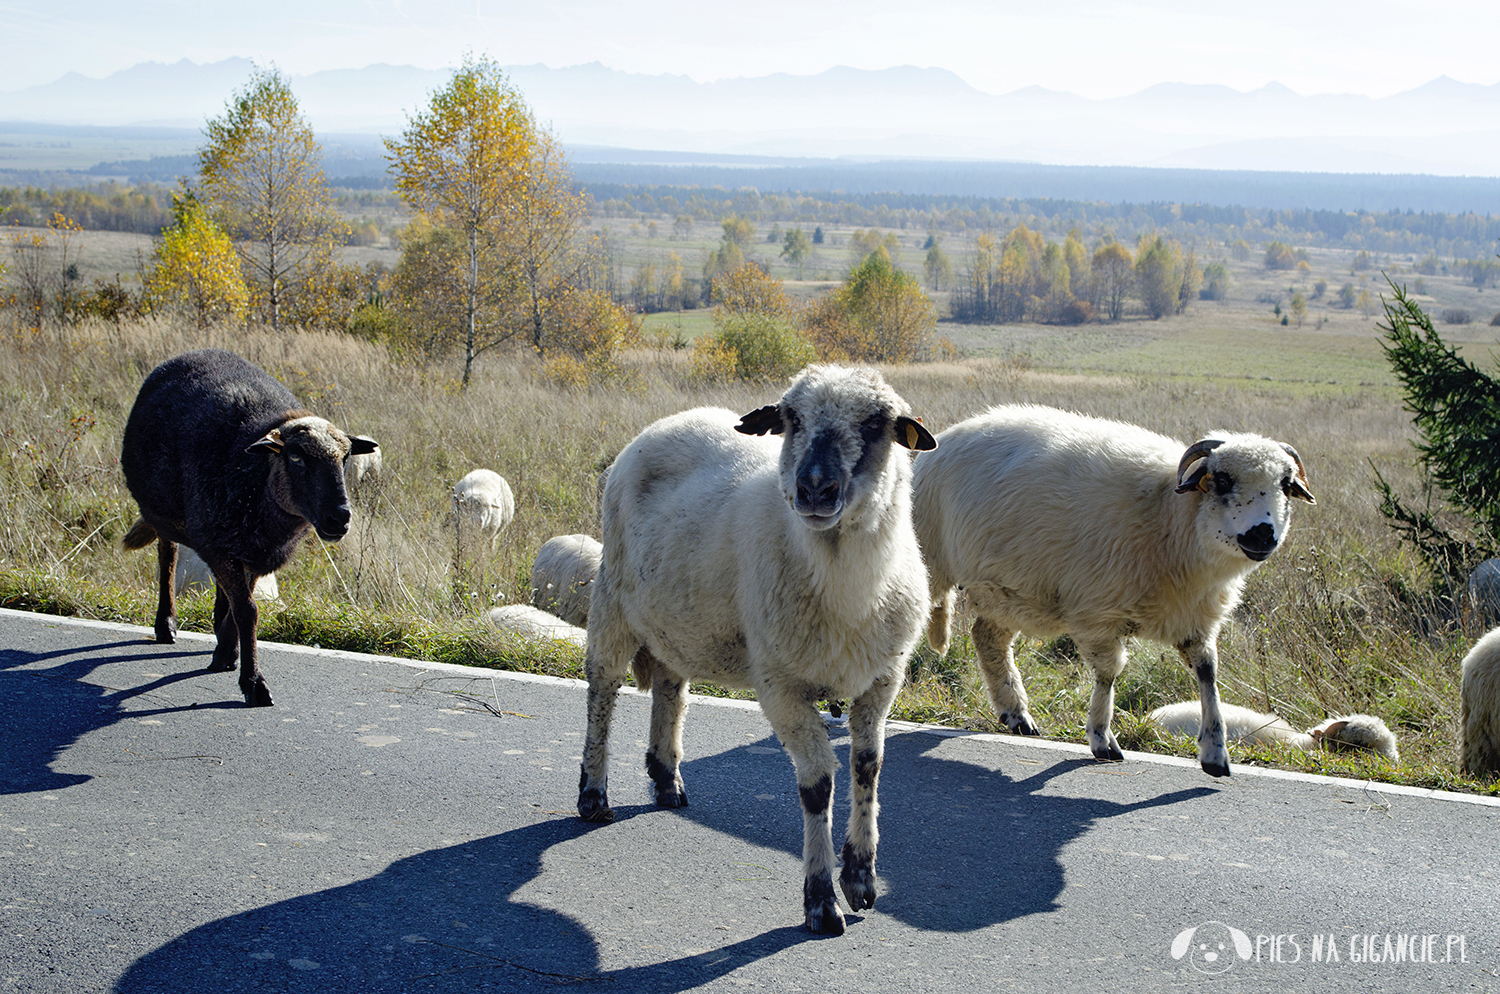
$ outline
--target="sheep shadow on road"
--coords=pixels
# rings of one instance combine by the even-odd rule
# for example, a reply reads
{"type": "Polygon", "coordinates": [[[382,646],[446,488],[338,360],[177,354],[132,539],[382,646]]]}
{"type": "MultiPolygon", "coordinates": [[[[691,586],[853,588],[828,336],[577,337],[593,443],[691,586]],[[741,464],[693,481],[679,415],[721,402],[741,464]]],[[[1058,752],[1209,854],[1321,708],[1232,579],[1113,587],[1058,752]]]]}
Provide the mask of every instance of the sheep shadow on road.
{"type": "MultiPolygon", "coordinates": [[[[167,674],[135,688],[117,689],[90,682],[91,675],[110,665],[148,659],[163,669],[166,660],[205,655],[204,649],[195,645],[173,650],[139,638],[39,653],[13,649],[0,649],[0,710],[7,716],[0,728],[0,795],[60,790],[91,780],[89,775],[57,772],[51,767],[67,749],[85,735],[123,719],[128,701],[150,700],[152,692],[170,684],[203,676],[203,670],[167,674]]],[[[187,709],[179,706],[155,709],[135,707],[128,712],[132,719],[187,709]]],[[[232,706],[214,703],[190,707],[232,706]]]]}
{"type": "MultiPolygon", "coordinates": [[[[875,909],[917,928],[949,932],[967,932],[1055,908],[1065,883],[1061,851],[1100,823],[1121,816],[1217,794],[1217,787],[1199,785],[1123,803],[1091,796],[1075,797],[1046,789],[1059,777],[1100,766],[1093,758],[1053,759],[1025,778],[940,754],[949,737],[917,732],[888,736],[880,785],[880,847],[876,870],[884,884],[875,909]]],[[[679,813],[717,831],[801,857],[797,796],[791,766],[781,757],[780,803],[788,809],[770,830],[752,828],[743,819],[744,806],[723,801],[743,796],[746,773],[731,773],[736,756],[749,751],[741,749],[684,764],[684,777],[694,804],[679,813]]],[[[834,743],[842,768],[834,815],[836,847],[847,816],[848,739],[834,743]]],[[[774,736],[755,744],[763,755],[777,745],[774,736]]]]}
{"type": "MultiPolygon", "coordinates": [[[[371,878],[310,893],[202,925],[137,960],[116,986],[120,994],[162,990],[287,991],[530,990],[541,984],[608,984],[613,991],[675,992],[695,989],[750,966],[754,977],[787,968],[781,955],[806,942],[828,942],[831,954],[843,940],[814,937],[800,927],[799,885],[783,876],[767,886],[771,905],[732,906],[738,892],[718,886],[735,860],[759,849],[787,853],[782,868],[800,862],[800,818],[791,768],[769,737],[684,764],[694,806],[673,812],[642,803],[616,804],[617,819],[611,826],[589,826],[564,813],[496,835],[399,859],[371,878]],[[685,953],[689,931],[705,924],[671,894],[688,890],[724,916],[764,915],[744,938],[685,953]],[[654,865],[653,848],[685,835],[697,841],[670,864],[654,865]],[[685,920],[644,921],[664,911],[683,913],[685,920]]],[[[1184,802],[1216,792],[1201,785],[1122,803],[1047,790],[1057,778],[1094,763],[1063,760],[1022,779],[976,764],[935,754],[943,740],[927,734],[900,734],[888,739],[883,794],[881,872],[887,888],[871,914],[849,916],[852,930],[871,915],[887,915],[920,931],[964,933],[1054,909],[1064,885],[1062,849],[1102,822],[1127,814],[1184,802]]]]}

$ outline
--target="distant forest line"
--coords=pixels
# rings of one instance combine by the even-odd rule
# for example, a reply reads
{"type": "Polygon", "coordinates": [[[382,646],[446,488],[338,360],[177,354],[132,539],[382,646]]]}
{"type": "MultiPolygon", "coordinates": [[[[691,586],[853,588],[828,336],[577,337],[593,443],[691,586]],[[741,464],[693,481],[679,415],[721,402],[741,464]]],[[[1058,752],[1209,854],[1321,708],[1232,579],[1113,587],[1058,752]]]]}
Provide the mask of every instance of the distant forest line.
{"type": "MultiPolygon", "coordinates": [[[[602,178],[625,171],[650,173],[653,168],[674,179],[696,174],[695,166],[648,167],[586,162],[574,165],[576,184],[590,195],[597,216],[650,215],[715,222],[732,213],[758,224],[851,226],[938,231],[1007,231],[1019,223],[1058,237],[1075,227],[1091,238],[1107,233],[1127,241],[1149,232],[1167,234],[1187,244],[1226,245],[1242,240],[1258,248],[1274,240],[1303,247],[1469,259],[1492,257],[1500,240],[1500,196],[1495,211],[1281,209],[1165,199],[1145,202],[1088,197],[1017,197],[848,190],[775,193],[750,184],[744,186],[618,182],[602,178]]],[[[0,186],[0,225],[42,226],[57,212],[88,229],[156,234],[171,223],[171,184],[107,181],[81,186],[0,186]]],[[[394,193],[370,189],[372,177],[330,177],[330,184],[343,190],[346,210],[357,214],[362,206],[397,202],[394,193]]],[[[764,170],[703,166],[707,177],[759,179],[764,184],[774,173],[799,172],[809,167],[780,167],[764,170]]],[[[1344,179],[1443,184],[1445,177],[1345,177],[1344,179]]],[[[1452,180],[1455,191],[1467,183],[1478,193],[1487,185],[1500,189],[1500,180],[1452,180]]],[[[1138,172],[1199,173],[1204,171],[1134,170],[1138,172]]],[[[1297,174],[1240,174],[1248,176],[1293,176],[1297,174]]]]}
{"type": "Polygon", "coordinates": [[[1107,232],[1133,243],[1139,235],[1151,232],[1168,234],[1187,244],[1227,244],[1242,240],[1259,247],[1274,241],[1314,247],[1470,258],[1493,255],[1500,232],[1500,214],[1394,211],[1281,210],[1168,202],[1122,203],[1041,198],[1023,199],[877,193],[797,194],[761,193],[757,190],[583,183],[603,216],[623,216],[634,213],[716,219],[731,213],[760,224],[820,224],[944,231],[980,230],[1003,233],[1024,222],[1032,230],[1062,236],[1075,226],[1090,237],[1107,232]]]}

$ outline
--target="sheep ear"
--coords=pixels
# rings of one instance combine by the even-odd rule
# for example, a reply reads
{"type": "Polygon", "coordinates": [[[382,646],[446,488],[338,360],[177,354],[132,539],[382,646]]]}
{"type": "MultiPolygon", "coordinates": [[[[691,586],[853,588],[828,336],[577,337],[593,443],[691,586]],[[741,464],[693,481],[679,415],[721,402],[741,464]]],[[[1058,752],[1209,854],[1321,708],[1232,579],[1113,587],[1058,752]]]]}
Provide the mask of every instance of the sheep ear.
{"type": "Polygon", "coordinates": [[[274,429],[247,448],[247,452],[263,451],[278,454],[283,450],[283,442],[279,433],[279,429],[274,429]]]}
{"type": "Polygon", "coordinates": [[[938,444],[936,440],[929,430],[916,419],[904,416],[897,416],[895,425],[896,437],[897,442],[909,449],[923,451],[929,451],[937,448],[938,444]]]}
{"type": "Polygon", "coordinates": [[[1347,719],[1340,719],[1314,729],[1309,732],[1316,739],[1322,740],[1322,739],[1335,737],[1348,723],[1347,719]]]}
{"type": "Polygon", "coordinates": [[[1307,478],[1304,465],[1298,453],[1292,446],[1285,443],[1280,443],[1282,447],[1293,459],[1296,465],[1297,475],[1291,484],[1290,491],[1291,496],[1311,504],[1316,504],[1316,500],[1307,487],[1307,478]]]}
{"type": "Polygon", "coordinates": [[[768,405],[741,417],[739,424],[735,426],[735,430],[747,434],[763,436],[768,433],[775,434],[781,434],[784,428],[778,405],[768,405]]]}
{"type": "Polygon", "coordinates": [[[373,453],[378,450],[379,446],[375,440],[366,436],[351,436],[351,444],[350,455],[360,455],[373,453]]]}

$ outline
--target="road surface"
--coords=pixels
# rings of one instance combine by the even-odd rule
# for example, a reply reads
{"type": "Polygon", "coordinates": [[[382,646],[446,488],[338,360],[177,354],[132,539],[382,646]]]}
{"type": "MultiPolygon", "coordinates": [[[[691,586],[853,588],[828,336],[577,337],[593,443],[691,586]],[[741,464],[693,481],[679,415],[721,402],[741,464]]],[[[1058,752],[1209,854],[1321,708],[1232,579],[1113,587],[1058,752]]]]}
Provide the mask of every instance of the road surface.
{"type": "MultiPolygon", "coordinates": [[[[893,726],[881,786],[880,897],[874,910],[851,916],[844,937],[814,937],[801,928],[800,817],[791,766],[755,707],[695,698],[687,718],[685,776],[693,806],[678,812],[654,809],[642,767],[649,701],[630,693],[616,712],[611,825],[585,826],[574,815],[585,697],[578,683],[264,643],[260,659],[278,705],[254,710],[241,706],[233,674],[205,673],[211,644],[201,636],[156,646],[146,629],[0,611],[0,991],[358,992],[514,990],[975,992],[1500,990],[1500,810],[1482,800],[1241,768],[1217,782],[1186,762],[1130,754],[1124,764],[1096,764],[1080,746],[893,726]]],[[[847,736],[834,727],[835,744],[847,770],[847,736]]]]}

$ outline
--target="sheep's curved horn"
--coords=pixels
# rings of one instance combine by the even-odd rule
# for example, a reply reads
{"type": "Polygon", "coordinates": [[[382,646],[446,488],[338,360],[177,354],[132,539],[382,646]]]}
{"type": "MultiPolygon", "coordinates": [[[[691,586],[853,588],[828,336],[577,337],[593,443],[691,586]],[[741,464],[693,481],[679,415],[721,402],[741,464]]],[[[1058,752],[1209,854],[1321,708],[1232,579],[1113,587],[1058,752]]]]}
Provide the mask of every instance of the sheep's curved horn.
{"type": "Polygon", "coordinates": [[[1204,466],[1189,480],[1183,480],[1183,474],[1193,462],[1206,456],[1223,443],[1222,439],[1205,438],[1192,443],[1184,453],[1179,463],[1178,472],[1178,485],[1175,492],[1182,493],[1196,489],[1206,470],[1204,466]]]}

